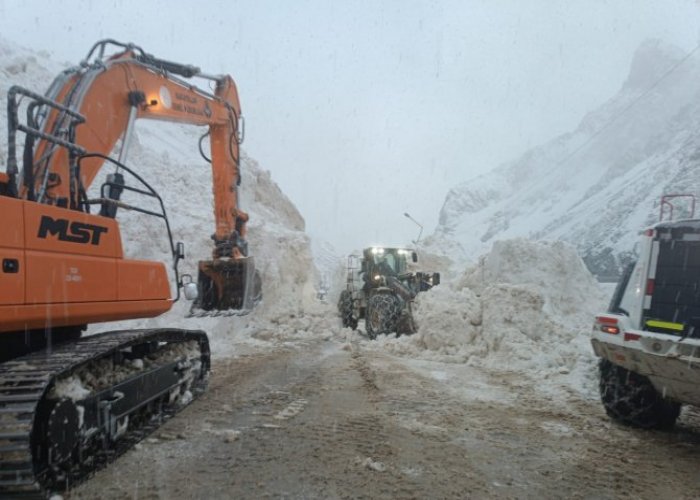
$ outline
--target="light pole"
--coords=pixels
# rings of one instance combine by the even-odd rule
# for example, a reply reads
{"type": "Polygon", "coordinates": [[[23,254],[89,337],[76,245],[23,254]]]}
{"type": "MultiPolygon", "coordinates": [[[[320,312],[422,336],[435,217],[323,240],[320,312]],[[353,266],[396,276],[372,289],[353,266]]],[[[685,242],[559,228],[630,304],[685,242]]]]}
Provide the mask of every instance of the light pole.
{"type": "Polygon", "coordinates": [[[423,226],[414,219],[411,215],[406,212],[403,215],[412,221],[417,225],[419,226],[420,230],[419,234],[417,238],[412,244],[417,245],[421,237],[423,229],[423,226]]]}

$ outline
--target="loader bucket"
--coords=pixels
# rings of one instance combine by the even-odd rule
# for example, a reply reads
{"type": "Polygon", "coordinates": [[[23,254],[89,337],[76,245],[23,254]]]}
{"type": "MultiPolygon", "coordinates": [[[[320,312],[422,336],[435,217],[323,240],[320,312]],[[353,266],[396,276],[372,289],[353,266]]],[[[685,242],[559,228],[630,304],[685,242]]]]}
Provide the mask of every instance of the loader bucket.
{"type": "Polygon", "coordinates": [[[261,297],[261,279],[257,271],[252,256],[238,259],[218,259],[199,262],[198,282],[199,296],[193,305],[192,312],[215,313],[222,311],[231,311],[234,315],[237,311],[246,312],[253,308],[261,297]]]}

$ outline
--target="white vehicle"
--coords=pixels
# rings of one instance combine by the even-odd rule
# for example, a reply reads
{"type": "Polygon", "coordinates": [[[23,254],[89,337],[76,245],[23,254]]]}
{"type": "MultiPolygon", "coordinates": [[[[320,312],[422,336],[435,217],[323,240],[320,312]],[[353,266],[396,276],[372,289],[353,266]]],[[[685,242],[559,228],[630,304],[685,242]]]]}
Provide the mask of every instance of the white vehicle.
{"type": "Polygon", "coordinates": [[[600,359],[600,391],[603,404],[609,416],[624,423],[645,428],[667,428],[674,425],[683,404],[700,406],[700,219],[691,219],[671,222],[661,222],[643,232],[638,261],[628,268],[618,285],[607,312],[596,317],[592,335],[593,350],[600,359]]]}

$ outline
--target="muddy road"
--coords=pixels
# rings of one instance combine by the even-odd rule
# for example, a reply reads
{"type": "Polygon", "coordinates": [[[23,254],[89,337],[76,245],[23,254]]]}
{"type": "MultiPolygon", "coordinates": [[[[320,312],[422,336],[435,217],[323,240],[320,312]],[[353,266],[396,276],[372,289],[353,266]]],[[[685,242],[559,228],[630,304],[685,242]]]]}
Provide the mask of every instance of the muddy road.
{"type": "Polygon", "coordinates": [[[265,498],[696,498],[700,496],[700,416],[686,410],[674,432],[644,432],[612,424],[596,401],[583,400],[573,394],[566,400],[550,401],[533,389],[534,382],[512,374],[486,373],[465,366],[405,360],[363,348],[363,344],[322,340],[278,347],[271,352],[215,362],[208,392],[131,451],[64,497],[71,499],[265,498]]]}

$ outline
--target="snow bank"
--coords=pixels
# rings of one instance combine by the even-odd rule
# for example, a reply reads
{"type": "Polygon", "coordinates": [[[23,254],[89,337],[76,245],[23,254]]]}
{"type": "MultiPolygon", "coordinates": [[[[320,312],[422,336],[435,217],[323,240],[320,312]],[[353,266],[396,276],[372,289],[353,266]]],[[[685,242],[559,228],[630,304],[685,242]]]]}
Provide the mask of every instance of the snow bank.
{"type": "Polygon", "coordinates": [[[458,288],[468,287],[480,294],[493,285],[500,284],[531,286],[546,299],[544,306],[549,315],[566,317],[570,321],[583,320],[586,324],[591,320],[585,305],[592,299],[600,295],[598,283],[588,271],[573,246],[560,241],[550,242],[534,242],[524,238],[496,242],[491,252],[481,257],[478,264],[465,272],[457,284],[458,288]]]}
{"type": "Polygon", "coordinates": [[[491,369],[522,373],[543,380],[555,377],[557,382],[589,392],[594,358],[588,342],[592,316],[605,307],[606,298],[597,283],[587,270],[573,247],[563,242],[534,242],[523,238],[496,242],[491,252],[481,257],[477,265],[469,268],[456,280],[439,286],[417,298],[414,311],[418,332],[410,337],[380,339],[376,344],[377,349],[387,349],[402,355],[437,361],[458,362],[491,369]]]}

